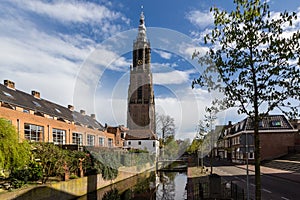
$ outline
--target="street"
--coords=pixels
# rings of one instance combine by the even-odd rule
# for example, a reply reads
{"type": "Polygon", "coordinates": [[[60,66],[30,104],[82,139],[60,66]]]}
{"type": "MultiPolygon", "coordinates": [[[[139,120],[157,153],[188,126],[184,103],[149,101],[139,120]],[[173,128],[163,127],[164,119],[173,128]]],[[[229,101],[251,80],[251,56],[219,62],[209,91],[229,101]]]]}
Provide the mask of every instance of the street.
{"type": "MultiPolygon", "coordinates": [[[[297,200],[300,196],[300,183],[295,182],[285,179],[266,174],[262,174],[262,199],[272,199],[297,200]]],[[[247,186],[246,179],[247,181],[246,174],[246,170],[243,168],[234,165],[232,166],[217,166],[213,168],[213,173],[216,173],[223,177],[227,181],[233,181],[241,187],[246,191],[247,186]]],[[[255,199],[255,177],[253,171],[249,171],[249,193],[250,199],[255,199]]]]}

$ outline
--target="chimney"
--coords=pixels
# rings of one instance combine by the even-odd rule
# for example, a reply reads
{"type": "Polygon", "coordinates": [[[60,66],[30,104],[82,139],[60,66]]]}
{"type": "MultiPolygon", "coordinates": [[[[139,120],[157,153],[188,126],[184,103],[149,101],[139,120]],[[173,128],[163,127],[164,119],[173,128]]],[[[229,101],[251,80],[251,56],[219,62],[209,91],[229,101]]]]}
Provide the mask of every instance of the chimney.
{"type": "Polygon", "coordinates": [[[95,114],[91,114],[91,118],[93,119],[97,119],[96,118],[95,114]]]}
{"type": "Polygon", "coordinates": [[[8,80],[4,80],[4,85],[8,88],[15,90],[15,83],[12,81],[8,80]]]}
{"type": "Polygon", "coordinates": [[[32,91],[31,93],[35,98],[40,99],[40,92],[36,91],[32,91]]]}
{"type": "Polygon", "coordinates": [[[232,121],[228,121],[228,125],[231,126],[232,125],[232,121]]]}
{"type": "Polygon", "coordinates": [[[74,106],[72,105],[68,105],[68,109],[71,111],[74,111],[74,106]]]}
{"type": "Polygon", "coordinates": [[[80,110],[80,112],[83,116],[84,115],[86,114],[85,111],[85,110],[80,110]]]}

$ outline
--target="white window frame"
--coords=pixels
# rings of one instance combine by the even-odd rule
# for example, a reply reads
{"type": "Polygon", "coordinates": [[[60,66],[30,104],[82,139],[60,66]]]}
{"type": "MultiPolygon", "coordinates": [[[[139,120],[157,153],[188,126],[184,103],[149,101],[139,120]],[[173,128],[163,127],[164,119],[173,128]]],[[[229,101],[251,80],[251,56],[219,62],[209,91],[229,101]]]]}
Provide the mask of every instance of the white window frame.
{"type": "Polygon", "coordinates": [[[89,134],[87,134],[87,146],[95,146],[95,135],[89,134]]]}
{"type": "Polygon", "coordinates": [[[53,128],[52,131],[53,143],[56,144],[65,144],[66,142],[66,132],[65,130],[53,128]]]}
{"type": "Polygon", "coordinates": [[[111,147],[109,148],[113,147],[113,139],[109,138],[107,139],[108,143],[107,141],[108,147],[111,147]]]}
{"type": "Polygon", "coordinates": [[[75,144],[79,145],[83,145],[83,134],[82,133],[74,132],[72,134],[72,143],[75,144]]]}
{"type": "Polygon", "coordinates": [[[105,137],[99,137],[98,141],[99,139],[98,143],[99,141],[99,146],[104,147],[105,147],[105,137]]]}
{"type": "Polygon", "coordinates": [[[24,125],[24,135],[25,139],[30,140],[28,141],[39,142],[44,140],[44,128],[45,127],[32,124],[26,123],[24,125]],[[28,126],[30,127],[25,127],[28,126]],[[26,133],[27,132],[29,133],[26,133]]]}

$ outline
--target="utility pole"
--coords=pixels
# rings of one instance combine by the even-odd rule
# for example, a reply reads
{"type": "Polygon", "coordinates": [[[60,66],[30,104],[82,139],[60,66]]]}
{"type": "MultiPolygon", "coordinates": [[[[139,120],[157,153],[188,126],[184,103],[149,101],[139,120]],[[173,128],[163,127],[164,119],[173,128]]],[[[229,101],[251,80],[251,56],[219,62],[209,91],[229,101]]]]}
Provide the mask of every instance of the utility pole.
{"type": "Polygon", "coordinates": [[[213,172],[212,160],[213,152],[213,130],[212,125],[213,127],[213,122],[215,121],[217,117],[216,116],[217,110],[212,108],[207,108],[205,109],[207,113],[209,113],[208,117],[206,114],[205,117],[206,119],[204,120],[208,123],[207,126],[209,127],[210,137],[210,169],[211,167],[210,174],[214,173],[213,172]]]}

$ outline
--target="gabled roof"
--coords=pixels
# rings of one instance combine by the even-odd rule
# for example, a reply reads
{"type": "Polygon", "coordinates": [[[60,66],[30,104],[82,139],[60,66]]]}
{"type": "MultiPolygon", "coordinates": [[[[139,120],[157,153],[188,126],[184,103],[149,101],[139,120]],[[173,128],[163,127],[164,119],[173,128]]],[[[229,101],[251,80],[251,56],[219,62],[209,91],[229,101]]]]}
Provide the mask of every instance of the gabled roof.
{"type": "MultiPolygon", "coordinates": [[[[271,115],[264,117],[259,123],[259,130],[293,130],[293,129],[292,125],[289,122],[284,115],[271,115]]],[[[231,126],[224,130],[224,136],[231,135],[243,131],[250,131],[254,130],[253,124],[253,120],[249,117],[231,126]]]]}
{"type": "Polygon", "coordinates": [[[24,109],[32,110],[41,115],[46,114],[51,116],[56,117],[61,120],[67,120],[75,123],[82,126],[86,126],[90,128],[95,129],[104,130],[104,127],[95,119],[88,115],[84,115],[76,111],[72,111],[68,108],[49,101],[41,98],[37,98],[32,95],[16,89],[11,89],[0,83],[0,101],[8,104],[12,106],[16,106],[21,107],[24,109]]]}
{"type": "Polygon", "coordinates": [[[157,137],[151,130],[147,129],[140,129],[136,130],[132,130],[126,131],[125,141],[126,140],[156,140],[157,138],[157,137]]]}
{"type": "Polygon", "coordinates": [[[73,111],[72,113],[72,117],[75,123],[80,125],[83,126],[87,126],[88,128],[97,129],[99,130],[104,131],[105,127],[101,124],[95,119],[88,115],[84,115],[76,111],[73,111]]]}
{"type": "Polygon", "coordinates": [[[51,102],[46,100],[37,98],[32,95],[16,89],[15,90],[7,88],[7,87],[1,84],[0,85],[0,101],[3,102],[13,105],[21,107],[25,109],[31,110],[50,115],[56,117],[61,118],[72,121],[72,115],[71,111],[67,108],[57,104],[51,102]]]}

